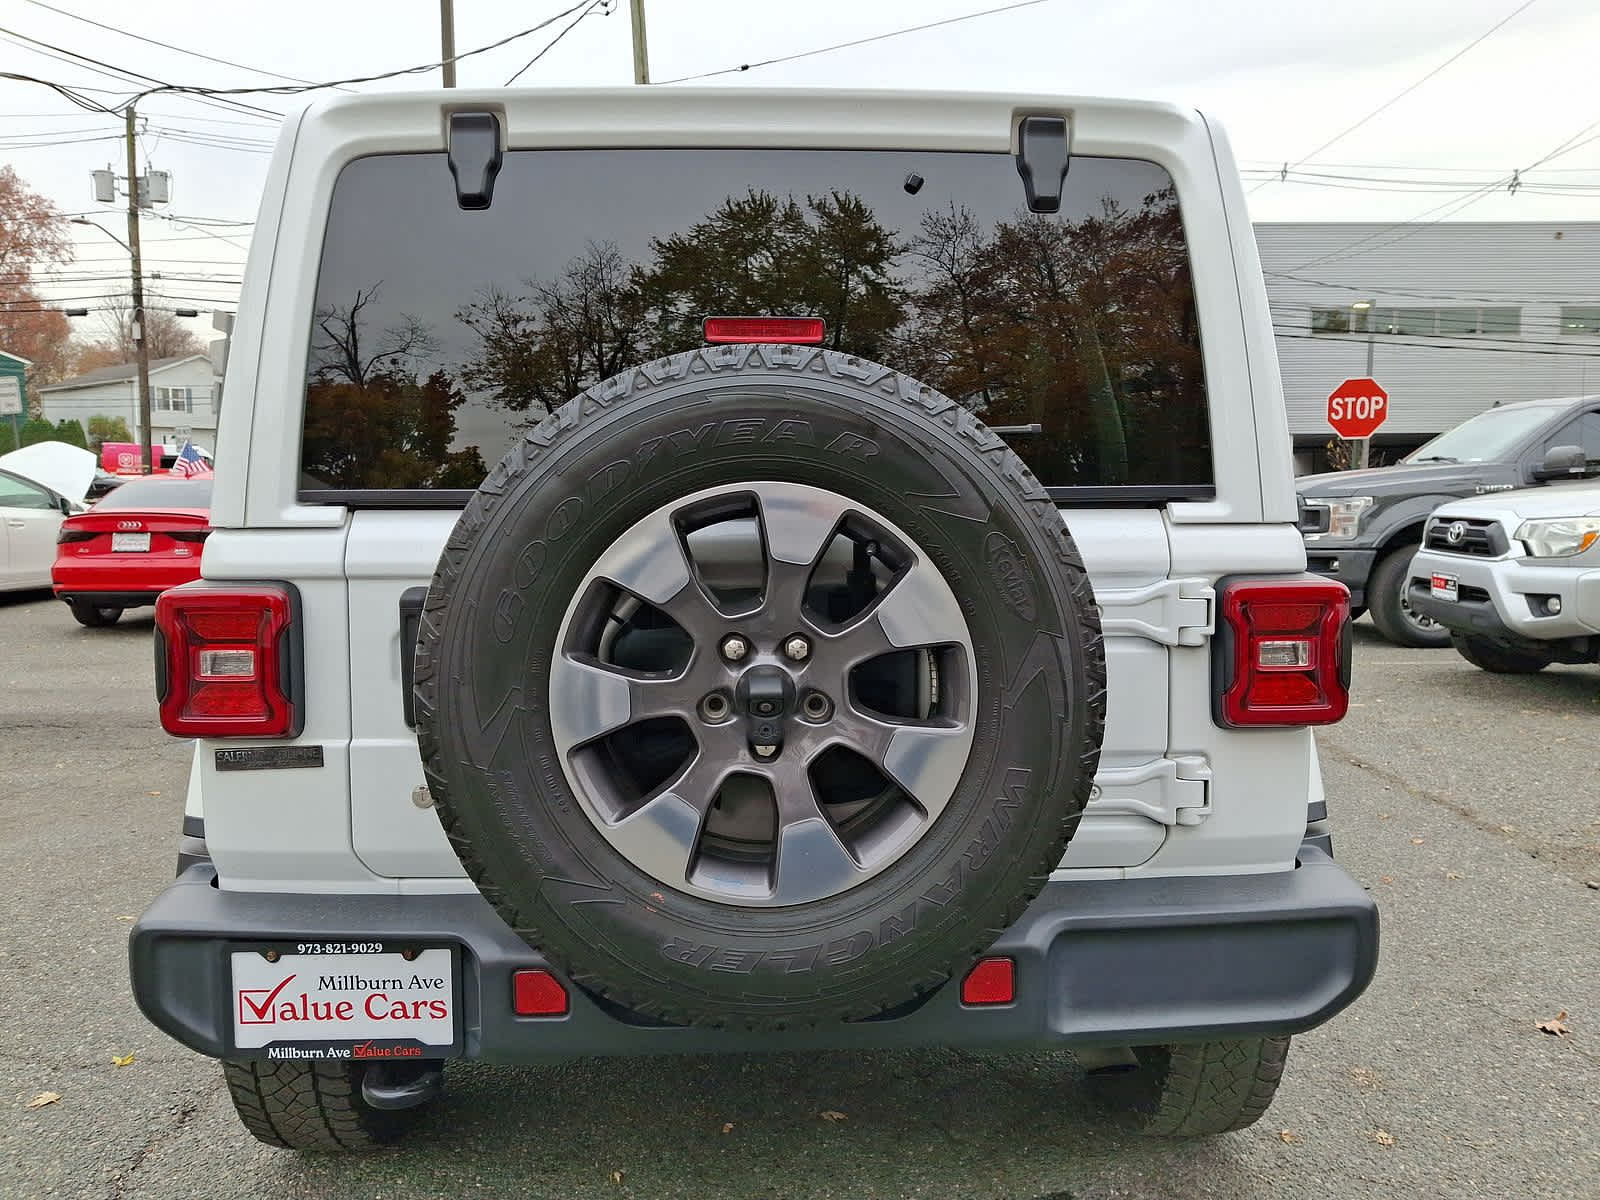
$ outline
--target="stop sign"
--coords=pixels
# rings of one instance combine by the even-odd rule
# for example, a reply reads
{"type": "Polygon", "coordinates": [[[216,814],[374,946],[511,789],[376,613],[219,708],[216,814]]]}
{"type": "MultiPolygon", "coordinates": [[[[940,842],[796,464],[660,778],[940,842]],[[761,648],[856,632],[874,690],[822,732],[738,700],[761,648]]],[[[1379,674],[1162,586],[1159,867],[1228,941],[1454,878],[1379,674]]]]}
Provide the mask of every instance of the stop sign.
{"type": "Polygon", "coordinates": [[[1328,397],[1327,422],[1340,437],[1351,440],[1368,438],[1383,424],[1388,412],[1388,395],[1375,380],[1368,378],[1345,379],[1328,397]]]}

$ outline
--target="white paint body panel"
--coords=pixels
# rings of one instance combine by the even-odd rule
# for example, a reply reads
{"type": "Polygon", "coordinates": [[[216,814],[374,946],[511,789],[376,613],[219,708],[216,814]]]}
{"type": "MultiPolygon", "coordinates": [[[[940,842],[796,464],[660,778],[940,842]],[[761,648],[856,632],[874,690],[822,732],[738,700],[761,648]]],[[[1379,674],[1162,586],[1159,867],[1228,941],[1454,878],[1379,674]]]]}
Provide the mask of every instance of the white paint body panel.
{"type": "Polygon", "coordinates": [[[1075,877],[1274,871],[1291,867],[1317,772],[1309,730],[1220,731],[1210,719],[1209,592],[1224,574],[1301,570],[1289,442],[1267,304],[1242,192],[1225,138],[1196,113],[1164,105],[1076,98],[971,94],[696,89],[410,93],[324,99],[286,121],[269,169],[229,365],[205,574],[211,578],[291,580],[301,591],[306,644],[307,720],[300,742],[324,747],[321,770],[216,773],[207,742],[198,746],[192,794],[204,789],[208,842],[226,889],[428,893],[471,889],[432,812],[412,802],[422,777],[414,736],[402,716],[399,598],[408,587],[426,585],[455,513],[361,510],[298,503],[299,432],[313,299],[329,201],[342,166],[366,154],[443,150],[450,111],[490,109],[500,114],[508,148],[725,146],[1008,151],[1020,115],[1066,115],[1074,153],[1142,158],[1162,165],[1174,178],[1188,238],[1211,408],[1216,499],[1154,508],[1069,509],[1064,514],[1083,551],[1108,624],[1109,710],[1099,789],[1062,868],[1075,877]]]}

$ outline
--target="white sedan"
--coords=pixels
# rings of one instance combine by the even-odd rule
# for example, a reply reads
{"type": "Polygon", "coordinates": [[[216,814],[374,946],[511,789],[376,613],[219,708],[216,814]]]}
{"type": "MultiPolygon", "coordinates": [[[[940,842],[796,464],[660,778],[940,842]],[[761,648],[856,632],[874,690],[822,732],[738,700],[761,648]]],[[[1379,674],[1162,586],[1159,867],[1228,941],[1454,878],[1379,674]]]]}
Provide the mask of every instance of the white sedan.
{"type": "Polygon", "coordinates": [[[59,526],[66,515],[84,510],[83,498],[94,475],[95,456],[86,450],[60,442],[47,442],[24,447],[0,457],[0,591],[50,587],[59,526]]]}

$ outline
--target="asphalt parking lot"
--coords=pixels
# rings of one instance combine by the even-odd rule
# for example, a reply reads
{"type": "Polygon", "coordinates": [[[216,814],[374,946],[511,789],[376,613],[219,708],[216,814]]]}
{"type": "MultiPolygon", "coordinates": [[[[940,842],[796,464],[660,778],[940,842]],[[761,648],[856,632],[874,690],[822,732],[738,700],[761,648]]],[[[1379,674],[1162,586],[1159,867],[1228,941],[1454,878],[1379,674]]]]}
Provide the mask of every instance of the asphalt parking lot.
{"type": "Polygon", "coordinates": [[[1164,1144],[1127,1137],[1097,1117],[1067,1056],[992,1057],[944,1052],[578,1062],[547,1070],[457,1067],[440,1118],[405,1148],[363,1159],[299,1157],[256,1145],[236,1122],[215,1065],[159,1035],[134,1009],[125,975],[128,924],[171,875],[190,750],[158,731],[150,692],[150,610],[108,630],[81,630],[60,605],[38,595],[0,600],[0,869],[6,914],[0,932],[0,1196],[189,1197],[431,1196],[789,1198],[858,1196],[1078,1200],[1117,1197],[1572,1197],[1600,1195],[1600,889],[1600,669],[1559,666],[1525,679],[1486,676],[1449,651],[1396,650],[1359,625],[1355,707],[1346,723],[1319,737],[1339,857],[1381,902],[1384,950],[1376,983],[1349,1013],[1296,1041],[1278,1103],[1254,1129],[1205,1142],[1164,1144]],[[1569,1037],[1540,1033],[1535,1024],[1566,1011],[1569,1037]],[[43,1091],[59,1101],[26,1108],[43,1091]]]}

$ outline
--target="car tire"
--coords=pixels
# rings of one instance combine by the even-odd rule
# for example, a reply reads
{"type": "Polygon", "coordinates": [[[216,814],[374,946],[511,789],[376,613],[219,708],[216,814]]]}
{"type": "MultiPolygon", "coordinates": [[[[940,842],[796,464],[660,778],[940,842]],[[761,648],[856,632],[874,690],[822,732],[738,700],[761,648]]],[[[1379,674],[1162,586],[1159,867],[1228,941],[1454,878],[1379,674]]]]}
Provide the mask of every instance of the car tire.
{"type": "Polygon", "coordinates": [[[1366,590],[1368,609],[1377,628],[1385,639],[1396,645],[1417,648],[1444,648],[1450,645],[1450,631],[1430,619],[1413,613],[1406,598],[1411,560],[1420,546],[1408,543],[1387,552],[1374,569],[1366,590]]]}
{"type": "Polygon", "coordinates": [[[1548,667],[1553,660],[1543,655],[1515,650],[1487,640],[1457,634],[1451,638],[1456,650],[1466,661],[1484,671],[1497,674],[1534,674],[1548,667]]]}
{"type": "Polygon", "coordinates": [[[1352,623],[1358,621],[1362,616],[1366,614],[1367,610],[1365,606],[1353,606],[1351,610],[1350,619],[1352,623]]]}
{"type": "Polygon", "coordinates": [[[1153,1136],[1184,1137],[1208,1136],[1243,1129],[1256,1122],[1270,1106],[1283,1074],[1290,1042],[1289,1036],[1134,1048],[1137,1066],[1091,1073],[1088,1083],[1098,1103],[1128,1123],[1135,1132],[1153,1136]]]}
{"type": "MultiPolygon", "coordinates": [[[[546,420],[491,472],[450,535],[425,602],[415,660],[418,737],[430,791],[450,842],[471,878],[508,924],[584,989],[645,1017],[682,1024],[781,1030],[867,1017],[915,1001],[970,965],[1023,911],[1058,863],[1092,787],[1104,720],[1105,666],[1097,612],[1082,561],[1056,506],[1008,446],[953,401],[893,371],[835,351],[772,345],[715,347],[659,360],[597,385],[546,420]],[[604,734],[568,735],[621,696],[611,727],[632,729],[637,680],[574,658],[572,638],[614,636],[615,614],[580,618],[594,594],[662,611],[691,644],[670,680],[718,670],[731,623],[688,547],[696,504],[741,505],[748,498],[766,573],[749,615],[751,654],[790,676],[797,695],[816,681],[835,734],[784,716],[782,747],[759,743],[753,708],[723,734],[700,707],[678,709],[689,750],[652,785],[620,801],[611,759],[633,752],[604,734]],[[836,540],[861,524],[878,530],[842,555],[867,555],[860,579],[873,594],[874,558],[905,541],[895,580],[960,626],[947,637],[912,637],[896,645],[944,644],[943,721],[959,754],[910,783],[868,756],[885,787],[859,814],[886,814],[854,843],[817,774],[825,739],[864,728],[853,671],[805,676],[776,651],[806,612],[836,540]],[[747,848],[710,838],[728,772],[752,776],[762,832],[747,848]],[[699,764],[705,769],[698,808],[678,797],[699,764]],[[922,808],[924,783],[940,793],[922,808]]],[[[893,581],[841,627],[840,644],[889,625],[893,581]]],[[[937,741],[931,714],[906,741],[937,741]]],[[[817,656],[832,653],[831,638],[809,625],[817,656]]],[[[729,664],[734,705],[749,675],[729,664]]]]}
{"type": "Polygon", "coordinates": [[[256,1139],[273,1147],[307,1151],[348,1152],[368,1151],[397,1141],[413,1130],[434,1102],[403,1109],[377,1109],[364,1100],[361,1087],[365,1073],[380,1065],[347,1061],[223,1061],[224,1078],[239,1119],[256,1139]]]}
{"type": "Polygon", "coordinates": [[[86,627],[103,627],[115,624],[120,618],[124,610],[120,607],[100,606],[86,600],[73,600],[70,605],[70,609],[77,622],[86,627]]]}

